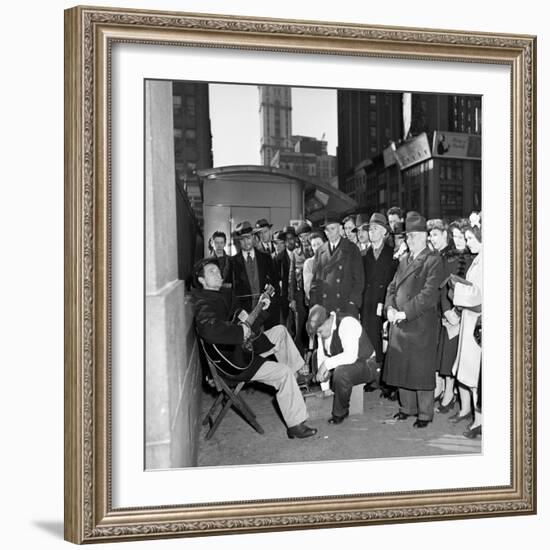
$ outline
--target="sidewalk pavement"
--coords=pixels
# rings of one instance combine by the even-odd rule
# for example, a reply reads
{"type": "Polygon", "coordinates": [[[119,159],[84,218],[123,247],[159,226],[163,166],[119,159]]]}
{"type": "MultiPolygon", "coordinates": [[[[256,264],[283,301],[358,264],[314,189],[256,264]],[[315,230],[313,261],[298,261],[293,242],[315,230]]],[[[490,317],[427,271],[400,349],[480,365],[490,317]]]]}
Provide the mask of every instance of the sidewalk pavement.
{"type": "MultiPolygon", "coordinates": [[[[448,419],[457,409],[447,414],[435,413],[434,421],[425,428],[413,428],[414,416],[402,422],[394,421],[393,416],[398,410],[398,403],[380,397],[380,391],[364,393],[363,414],[350,416],[338,425],[328,424],[333,397],[321,397],[317,394],[305,398],[311,418],[306,424],[319,430],[315,436],[301,440],[287,438],[286,428],[277,410],[273,392],[266,387],[251,387],[241,394],[255,413],[258,421],[265,431],[263,435],[259,434],[239,415],[231,408],[212,437],[208,442],[204,438],[209,426],[203,427],[200,436],[198,466],[261,464],[400,457],[475,454],[482,452],[482,437],[472,440],[465,438],[462,434],[468,423],[451,424],[448,419]]],[[[202,401],[203,416],[213,402],[213,397],[205,394],[202,401]]]]}

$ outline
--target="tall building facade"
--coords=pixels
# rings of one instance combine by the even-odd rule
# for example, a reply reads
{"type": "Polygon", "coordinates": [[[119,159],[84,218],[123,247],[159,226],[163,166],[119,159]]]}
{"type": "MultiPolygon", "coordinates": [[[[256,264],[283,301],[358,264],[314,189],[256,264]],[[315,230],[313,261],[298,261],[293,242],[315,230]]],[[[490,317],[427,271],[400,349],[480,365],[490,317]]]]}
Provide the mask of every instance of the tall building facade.
{"type": "Polygon", "coordinates": [[[407,210],[417,210],[429,217],[458,217],[481,208],[481,98],[477,96],[464,96],[433,94],[407,94],[386,92],[338,90],[339,137],[338,158],[340,188],[359,203],[361,212],[384,211],[395,204],[407,210]]]}
{"type": "Polygon", "coordinates": [[[259,86],[259,102],[260,126],[261,138],[260,149],[262,165],[267,166],[271,166],[275,153],[279,150],[284,151],[293,149],[292,134],[292,119],[291,88],[283,86],[259,86]]]}
{"type": "Polygon", "coordinates": [[[201,181],[196,171],[203,169],[211,168],[213,164],[211,127],[210,122],[208,84],[191,82],[172,82],[174,149],[175,156],[177,228],[178,236],[178,260],[179,278],[186,279],[190,276],[189,270],[195,259],[202,257],[203,198],[201,181]]]}
{"type": "Polygon", "coordinates": [[[311,181],[304,187],[306,204],[310,205],[314,204],[318,206],[317,211],[324,210],[325,206],[321,199],[327,200],[327,195],[320,192],[314,183],[333,184],[337,171],[337,158],[333,155],[328,155],[327,141],[313,137],[292,134],[292,99],[290,87],[268,86],[259,86],[259,106],[261,133],[261,157],[263,165],[283,169],[311,181]]]}

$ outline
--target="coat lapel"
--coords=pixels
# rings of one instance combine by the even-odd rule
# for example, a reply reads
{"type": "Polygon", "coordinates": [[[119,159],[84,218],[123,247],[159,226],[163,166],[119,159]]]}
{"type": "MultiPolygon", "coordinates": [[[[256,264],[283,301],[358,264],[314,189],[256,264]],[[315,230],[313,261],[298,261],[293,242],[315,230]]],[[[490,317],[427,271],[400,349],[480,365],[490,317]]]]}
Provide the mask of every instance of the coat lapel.
{"type": "MultiPolygon", "coordinates": [[[[398,278],[396,282],[397,286],[399,286],[409,277],[421,268],[424,262],[424,260],[429,251],[428,246],[410,263],[406,264],[406,266],[398,278]]],[[[404,261],[407,262],[407,260],[404,261]]]]}

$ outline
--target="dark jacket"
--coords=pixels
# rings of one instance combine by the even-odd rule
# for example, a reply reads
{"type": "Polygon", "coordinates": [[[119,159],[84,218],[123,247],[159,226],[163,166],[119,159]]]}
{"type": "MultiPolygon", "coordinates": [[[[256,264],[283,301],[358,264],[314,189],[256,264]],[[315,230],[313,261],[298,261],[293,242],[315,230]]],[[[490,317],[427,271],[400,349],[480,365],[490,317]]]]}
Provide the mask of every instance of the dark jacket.
{"type": "Polygon", "coordinates": [[[329,311],[347,313],[357,318],[361,306],[364,283],[364,275],[360,251],[355,244],[342,237],[337,248],[332,255],[329,249],[329,243],[326,242],[316,251],[310,295],[310,303],[323,305],[329,311]]]}
{"type": "Polygon", "coordinates": [[[444,278],[441,258],[426,247],[412,262],[408,263],[409,255],[402,257],[394,277],[388,287],[385,305],[386,313],[390,306],[406,313],[406,320],[394,325],[390,325],[389,341],[384,372],[384,381],[389,385],[415,390],[433,390],[435,386],[435,373],[437,366],[436,354],[440,320],[438,309],[440,293],[439,286],[444,278]]]}
{"type": "Polygon", "coordinates": [[[362,258],[365,278],[365,282],[361,314],[361,322],[369,337],[373,343],[376,350],[377,361],[381,362],[383,358],[382,351],[382,329],[383,319],[382,314],[377,316],[378,304],[384,305],[386,296],[387,288],[393,278],[397,268],[398,262],[393,259],[393,248],[386,243],[384,243],[379,256],[376,260],[374,254],[372,247],[367,248],[365,255],[362,258]]]}
{"type": "Polygon", "coordinates": [[[279,253],[275,255],[275,264],[277,272],[278,277],[281,282],[281,295],[284,299],[288,299],[289,291],[289,286],[290,266],[291,262],[287,251],[286,249],[279,253]]]}
{"type": "MultiPolygon", "coordinates": [[[[267,254],[256,249],[254,254],[258,272],[260,292],[262,292],[266,284],[270,284],[275,288],[276,294],[272,298],[265,325],[269,328],[279,323],[279,314],[280,300],[278,292],[279,286],[279,281],[272,258],[267,254]]],[[[231,281],[233,290],[240,306],[248,312],[252,311],[253,303],[251,295],[251,289],[246,270],[243,254],[244,253],[240,252],[231,258],[231,281]]]]}
{"type": "MultiPolygon", "coordinates": [[[[232,321],[232,317],[240,308],[238,303],[230,289],[223,288],[219,291],[200,289],[194,289],[192,293],[196,329],[200,337],[208,344],[215,344],[229,360],[239,367],[243,367],[246,363],[241,346],[244,340],[243,328],[232,321]]],[[[266,337],[263,335],[254,342],[255,355],[251,365],[245,370],[239,372],[235,371],[235,380],[249,380],[266,360],[258,354],[269,350],[273,346],[266,337]]],[[[265,312],[261,312],[252,328],[255,332],[264,320],[265,312]]]]}

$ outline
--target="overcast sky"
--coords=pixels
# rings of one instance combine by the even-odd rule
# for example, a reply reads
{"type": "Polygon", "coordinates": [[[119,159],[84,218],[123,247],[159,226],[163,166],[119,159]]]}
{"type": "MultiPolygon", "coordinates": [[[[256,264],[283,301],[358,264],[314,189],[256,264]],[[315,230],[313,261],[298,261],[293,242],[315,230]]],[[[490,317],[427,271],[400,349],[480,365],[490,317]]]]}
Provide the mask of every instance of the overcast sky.
{"type": "MultiPolygon", "coordinates": [[[[210,113],[213,142],[214,167],[235,164],[261,164],[260,147],[259,91],[256,85],[210,84],[210,113]]],[[[324,132],[328,147],[328,153],[335,156],[337,143],[337,115],[336,90],[305,88],[292,88],[292,135],[312,136],[320,140],[324,132]]]]}

